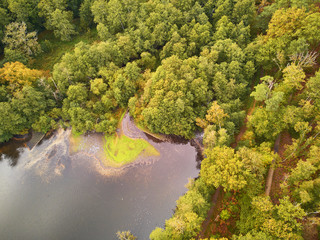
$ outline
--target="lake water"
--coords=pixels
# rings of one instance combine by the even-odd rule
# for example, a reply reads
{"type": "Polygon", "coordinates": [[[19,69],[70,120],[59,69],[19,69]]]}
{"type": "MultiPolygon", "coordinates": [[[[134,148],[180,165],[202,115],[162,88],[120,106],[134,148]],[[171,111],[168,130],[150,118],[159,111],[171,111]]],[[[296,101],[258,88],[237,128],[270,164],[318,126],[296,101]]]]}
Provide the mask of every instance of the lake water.
{"type": "Polygon", "coordinates": [[[87,135],[84,148],[76,153],[71,153],[69,147],[69,140],[70,130],[59,130],[48,139],[44,140],[31,151],[20,143],[12,143],[0,146],[0,190],[0,239],[9,240],[73,240],[101,240],[117,239],[115,233],[119,230],[129,230],[141,240],[148,239],[150,232],[156,227],[163,227],[166,219],[170,218],[174,210],[177,199],[188,190],[184,187],[190,178],[197,178],[199,171],[195,148],[188,143],[156,142],[149,139],[150,143],[160,152],[160,156],[144,160],[120,171],[113,171],[102,167],[97,156],[102,147],[102,137],[98,134],[87,135]]]}

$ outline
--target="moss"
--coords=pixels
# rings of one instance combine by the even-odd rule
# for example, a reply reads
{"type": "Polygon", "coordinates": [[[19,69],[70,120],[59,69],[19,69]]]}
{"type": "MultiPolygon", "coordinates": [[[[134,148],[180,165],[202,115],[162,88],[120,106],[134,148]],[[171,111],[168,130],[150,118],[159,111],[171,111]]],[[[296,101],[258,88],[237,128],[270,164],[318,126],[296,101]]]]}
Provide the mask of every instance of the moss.
{"type": "Polygon", "coordinates": [[[134,161],[141,155],[146,157],[149,156],[154,156],[159,155],[159,152],[150,144],[144,139],[132,139],[124,135],[119,136],[117,134],[105,137],[105,143],[104,150],[107,157],[102,161],[104,165],[109,166],[116,167],[120,167],[126,164],[130,163],[134,161]]]}

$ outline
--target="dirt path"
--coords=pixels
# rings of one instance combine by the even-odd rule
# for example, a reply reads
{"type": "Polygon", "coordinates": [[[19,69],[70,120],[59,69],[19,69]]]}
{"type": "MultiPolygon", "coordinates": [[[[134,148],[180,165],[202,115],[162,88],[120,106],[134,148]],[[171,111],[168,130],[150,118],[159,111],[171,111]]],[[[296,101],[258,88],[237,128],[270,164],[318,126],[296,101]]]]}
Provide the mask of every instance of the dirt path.
{"type": "MultiPolygon", "coordinates": [[[[271,187],[272,185],[274,172],[276,168],[276,158],[274,158],[269,169],[267,178],[266,180],[265,195],[268,196],[270,195],[271,187]]],[[[278,153],[280,144],[281,134],[282,133],[280,133],[277,138],[275,142],[274,149],[274,153],[278,153]]]]}
{"type": "Polygon", "coordinates": [[[210,225],[212,225],[218,216],[220,207],[221,207],[224,194],[223,188],[221,186],[219,187],[218,187],[213,195],[211,200],[212,206],[208,212],[208,214],[206,219],[202,224],[202,228],[201,226],[202,231],[200,232],[196,238],[196,239],[200,239],[208,237],[210,234],[210,225]]]}
{"type": "MultiPolygon", "coordinates": [[[[224,190],[221,186],[216,189],[216,190],[212,197],[211,202],[212,205],[208,213],[206,218],[202,224],[201,231],[196,238],[197,239],[205,238],[210,236],[211,234],[215,234],[215,232],[211,232],[209,231],[214,230],[212,225],[215,225],[216,221],[215,221],[219,216],[220,212],[219,211],[223,203],[224,190]]],[[[239,132],[235,137],[235,142],[230,145],[232,148],[236,148],[238,144],[242,139],[247,129],[248,116],[250,116],[253,112],[255,108],[256,102],[257,101],[254,101],[251,107],[248,109],[246,117],[244,121],[244,123],[241,127],[239,132]]]]}
{"type": "Polygon", "coordinates": [[[247,130],[247,128],[248,116],[252,115],[253,112],[255,108],[256,102],[254,99],[253,106],[248,109],[246,117],[243,124],[240,128],[240,129],[239,133],[235,136],[235,142],[230,145],[232,148],[236,148],[239,142],[240,141],[241,141],[244,135],[247,130]]]}
{"type": "MultiPolygon", "coordinates": [[[[281,194],[281,189],[280,185],[283,181],[285,177],[285,175],[289,172],[289,168],[293,168],[295,165],[297,161],[296,159],[288,159],[288,161],[282,162],[279,164],[277,168],[275,168],[272,182],[270,192],[270,197],[272,201],[275,205],[279,203],[279,197],[281,194]]],[[[283,158],[284,160],[284,152],[286,147],[284,146],[288,145],[292,145],[292,139],[289,133],[284,131],[281,135],[281,137],[278,149],[278,153],[282,160],[283,158]]]]}
{"type": "Polygon", "coordinates": [[[120,125],[120,135],[122,134],[130,138],[134,139],[143,138],[141,139],[146,139],[145,133],[138,128],[136,126],[130,118],[130,116],[128,112],[124,114],[124,116],[120,125]]]}

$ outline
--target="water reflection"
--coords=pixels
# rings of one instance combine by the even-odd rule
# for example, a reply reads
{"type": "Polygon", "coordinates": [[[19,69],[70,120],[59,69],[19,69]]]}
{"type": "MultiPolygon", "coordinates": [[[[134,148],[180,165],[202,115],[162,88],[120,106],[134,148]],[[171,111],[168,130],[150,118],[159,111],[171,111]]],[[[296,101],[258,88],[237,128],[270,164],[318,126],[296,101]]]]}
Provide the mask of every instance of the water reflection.
{"type": "Polygon", "coordinates": [[[6,160],[11,167],[17,166],[20,155],[20,154],[22,150],[25,146],[24,142],[22,142],[14,140],[11,140],[8,142],[0,144],[0,161],[3,161],[3,159],[7,159],[6,160]]]}
{"type": "Polygon", "coordinates": [[[13,143],[1,145],[2,159],[0,163],[0,228],[0,239],[21,239],[28,240],[41,239],[52,240],[57,239],[64,240],[75,239],[82,240],[93,239],[97,240],[116,239],[115,232],[119,230],[130,230],[141,240],[147,239],[151,231],[157,226],[162,227],[167,219],[172,215],[177,200],[186,190],[185,185],[189,178],[194,178],[198,176],[199,171],[196,167],[200,164],[195,161],[196,149],[188,142],[181,142],[177,143],[149,140],[159,151],[161,155],[158,159],[149,159],[127,168],[122,174],[116,175],[101,174],[98,170],[99,160],[99,154],[101,150],[102,136],[95,134],[88,134],[85,138],[82,148],[76,153],[70,152],[69,131],[59,130],[50,138],[45,140],[31,151],[23,147],[23,143],[13,143]],[[12,163],[15,158],[14,168],[3,163],[7,162],[12,163]]]}

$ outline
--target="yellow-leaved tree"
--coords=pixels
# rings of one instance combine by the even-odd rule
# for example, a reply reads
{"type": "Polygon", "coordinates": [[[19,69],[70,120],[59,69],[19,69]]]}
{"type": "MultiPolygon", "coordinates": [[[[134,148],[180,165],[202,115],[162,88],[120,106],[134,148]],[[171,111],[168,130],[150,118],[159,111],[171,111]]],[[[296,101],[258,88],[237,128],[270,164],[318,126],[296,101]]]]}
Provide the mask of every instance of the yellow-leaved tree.
{"type": "Polygon", "coordinates": [[[26,66],[23,64],[19,62],[9,62],[4,64],[3,68],[0,69],[0,83],[5,85],[8,90],[12,93],[22,89],[24,85],[25,86],[30,86],[38,79],[44,76],[45,72],[38,70],[34,69],[30,69],[26,66]]]}

